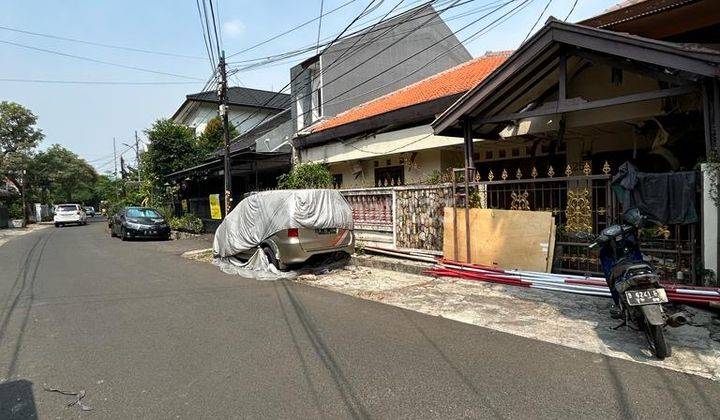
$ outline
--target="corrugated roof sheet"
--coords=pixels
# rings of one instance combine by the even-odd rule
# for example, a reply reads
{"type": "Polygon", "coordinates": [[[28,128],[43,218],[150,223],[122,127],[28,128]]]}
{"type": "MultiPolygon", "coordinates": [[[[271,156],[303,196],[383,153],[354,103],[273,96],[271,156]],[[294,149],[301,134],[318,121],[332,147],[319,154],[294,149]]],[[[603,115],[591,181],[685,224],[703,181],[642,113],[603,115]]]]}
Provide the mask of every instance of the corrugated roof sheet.
{"type": "MultiPolygon", "coordinates": [[[[246,106],[251,107],[260,107],[274,109],[284,109],[290,107],[290,95],[282,93],[242,87],[230,87],[228,90],[228,101],[230,105],[246,106]]],[[[187,100],[194,100],[217,103],[217,92],[214,90],[187,95],[187,100]]]]}
{"type": "Polygon", "coordinates": [[[490,53],[462,64],[380,97],[350,109],[332,118],[321,121],[309,130],[314,133],[386,113],[392,111],[456,94],[465,92],[475,86],[507,59],[511,51],[490,53]]]}

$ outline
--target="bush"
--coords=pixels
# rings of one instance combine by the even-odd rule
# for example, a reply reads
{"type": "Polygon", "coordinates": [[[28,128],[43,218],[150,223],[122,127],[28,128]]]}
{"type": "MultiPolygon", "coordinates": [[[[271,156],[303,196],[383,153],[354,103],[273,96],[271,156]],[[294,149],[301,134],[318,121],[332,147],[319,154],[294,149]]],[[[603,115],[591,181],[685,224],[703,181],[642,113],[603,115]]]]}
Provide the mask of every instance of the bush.
{"type": "Polygon", "coordinates": [[[204,229],[202,220],[198,217],[193,214],[186,214],[180,217],[171,217],[169,220],[170,227],[174,230],[187,232],[192,233],[202,233],[204,229]]]}
{"type": "Polygon", "coordinates": [[[278,179],[278,189],[306,189],[329,188],[332,184],[333,178],[325,164],[319,163],[307,163],[295,165],[289,173],[281,175],[278,179]]]}
{"type": "Polygon", "coordinates": [[[22,209],[22,203],[18,201],[14,201],[9,203],[8,207],[9,217],[11,219],[23,219],[24,217],[22,209]]]}

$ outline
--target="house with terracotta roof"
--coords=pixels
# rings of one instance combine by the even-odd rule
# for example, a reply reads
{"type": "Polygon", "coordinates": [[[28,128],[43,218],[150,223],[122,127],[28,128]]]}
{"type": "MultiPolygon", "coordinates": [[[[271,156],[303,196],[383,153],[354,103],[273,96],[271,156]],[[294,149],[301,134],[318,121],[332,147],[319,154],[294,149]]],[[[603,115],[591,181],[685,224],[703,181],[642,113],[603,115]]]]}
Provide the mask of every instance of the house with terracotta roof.
{"type": "Polygon", "coordinates": [[[509,56],[510,52],[493,52],[471,60],[402,88],[356,106],[331,118],[322,120],[297,134],[293,141],[300,162],[322,162],[328,165],[335,180],[335,186],[343,188],[402,185],[410,183],[419,183],[440,175],[450,168],[461,166],[463,157],[462,142],[459,138],[434,135],[430,126],[435,117],[496,69],[509,56]]]}

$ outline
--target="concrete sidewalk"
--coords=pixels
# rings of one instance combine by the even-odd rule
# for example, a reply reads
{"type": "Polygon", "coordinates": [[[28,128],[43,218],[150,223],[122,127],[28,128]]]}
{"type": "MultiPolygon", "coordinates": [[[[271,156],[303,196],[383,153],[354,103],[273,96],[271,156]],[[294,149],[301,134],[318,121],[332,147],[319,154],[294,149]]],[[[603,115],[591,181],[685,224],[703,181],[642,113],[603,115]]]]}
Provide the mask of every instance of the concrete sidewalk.
{"type": "Polygon", "coordinates": [[[47,228],[53,226],[52,224],[43,223],[39,224],[31,224],[23,228],[14,228],[0,229],[0,247],[6,243],[14,238],[22,236],[33,232],[39,230],[47,228]]]}

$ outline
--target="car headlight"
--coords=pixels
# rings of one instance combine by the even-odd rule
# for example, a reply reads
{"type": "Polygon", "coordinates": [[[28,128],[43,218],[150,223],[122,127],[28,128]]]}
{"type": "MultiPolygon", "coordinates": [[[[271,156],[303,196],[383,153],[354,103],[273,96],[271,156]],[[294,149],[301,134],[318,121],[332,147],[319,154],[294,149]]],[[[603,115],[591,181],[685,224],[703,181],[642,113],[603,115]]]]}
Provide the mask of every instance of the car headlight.
{"type": "Polygon", "coordinates": [[[145,227],[142,225],[137,223],[127,222],[126,223],[128,228],[138,230],[142,229],[145,227]]]}

